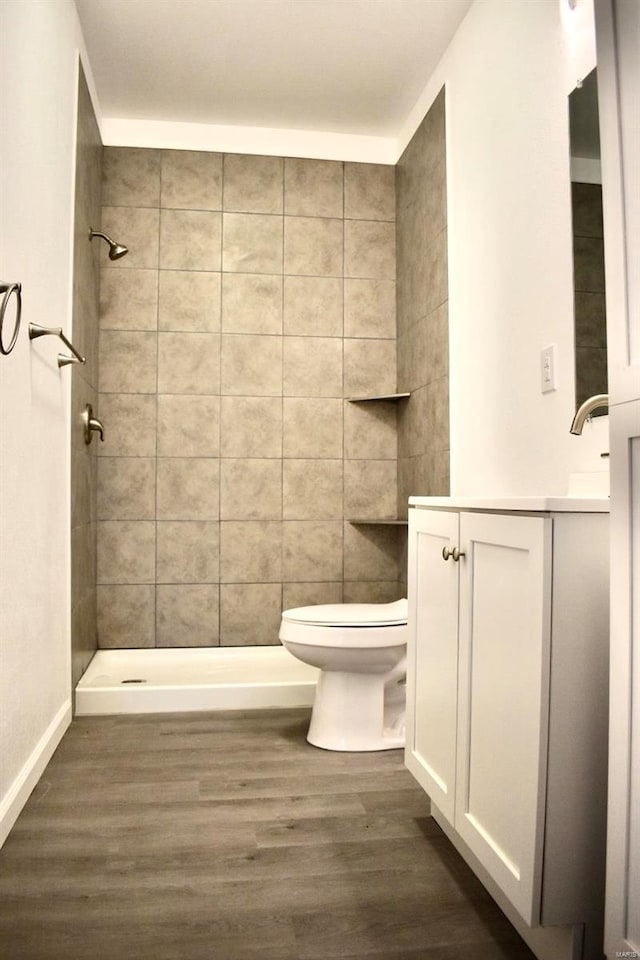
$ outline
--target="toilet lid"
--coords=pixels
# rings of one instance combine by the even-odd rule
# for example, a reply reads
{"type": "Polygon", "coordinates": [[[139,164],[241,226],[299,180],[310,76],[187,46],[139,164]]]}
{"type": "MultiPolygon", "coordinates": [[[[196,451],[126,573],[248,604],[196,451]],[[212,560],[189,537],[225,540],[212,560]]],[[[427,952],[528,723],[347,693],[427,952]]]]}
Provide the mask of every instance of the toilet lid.
{"type": "Polygon", "coordinates": [[[366,627],[373,626],[390,626],[406,624],[408,615],[408,600],[404,598],[394,602],[385,604],[368,604],[356,603],[316,605],[291,609],[283,612],[283,619],[287,621],[322,626],[366,627]]]}

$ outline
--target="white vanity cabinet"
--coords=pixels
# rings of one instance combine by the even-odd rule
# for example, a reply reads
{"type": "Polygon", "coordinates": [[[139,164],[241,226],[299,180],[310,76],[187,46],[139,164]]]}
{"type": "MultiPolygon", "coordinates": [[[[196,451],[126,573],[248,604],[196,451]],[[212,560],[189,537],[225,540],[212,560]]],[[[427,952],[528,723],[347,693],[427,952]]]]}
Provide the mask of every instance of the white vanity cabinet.
{"type": "Polygon", "coordinates": [[[406,765],[431,798],[434,815],[471,864],[482,870],[528,927],[584,924],[595,917],[602,896],[605,811],[608,620],[608,518],[606,513],[547,509],[559,501],[526,500],[511,510],[461,506],[445,498],[412,498],[409,514],[407,721],[406,765]]]}

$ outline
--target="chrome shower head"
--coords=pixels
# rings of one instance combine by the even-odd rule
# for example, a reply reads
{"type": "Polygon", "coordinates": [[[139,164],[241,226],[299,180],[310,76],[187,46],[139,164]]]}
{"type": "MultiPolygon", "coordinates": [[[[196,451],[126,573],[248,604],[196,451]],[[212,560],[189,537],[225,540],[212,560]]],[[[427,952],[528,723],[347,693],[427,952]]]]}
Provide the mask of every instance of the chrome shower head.
{"type": "Polygon", "coordinates": [[[112,260],[116,260],[124,256],[129,252],[127,247],[118,243],[102,232],[95,231],[90,227],[89,236],[90,241],[96,236],[103,238],[109,244],[109,258],[112,260]]]}

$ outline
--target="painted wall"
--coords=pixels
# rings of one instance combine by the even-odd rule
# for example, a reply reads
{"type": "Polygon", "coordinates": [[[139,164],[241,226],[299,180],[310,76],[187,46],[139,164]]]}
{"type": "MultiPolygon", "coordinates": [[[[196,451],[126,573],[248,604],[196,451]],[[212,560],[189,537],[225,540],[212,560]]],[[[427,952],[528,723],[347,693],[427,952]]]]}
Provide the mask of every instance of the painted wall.
{"type": "Polygon", "coordinates": [[[57,370],[58,341],[48,337],[30,344],[26,331],[29,321],[71,329],[71,293],[73,182],[79,29],[72,0],[5,0],[0,6],[0,35],[12,39],[3,45],[0,82],[0,219],[0,277],[23,284],[22,332],[11,356],[0,356],[0,759],[0,842],[4,838],[70,718],[69,423],[70,369],[57,370]]]}
{"type": "Polygon", "coordinates": [[[486,494],[566,493],[569,472],[601,470],[600,452],[608,448],[608,417],[588,425],[580,439],[568,434],[575,406],[568,93],[595,64],[592,9],[588,0],[579,3],[573,13],[559,0],[518,4],[507,0],[483,0],[473,5],[408,121],[398,146],[403,149],[444,83],[447,96],[447,173],[449,224],[451,493],[486,494]],[[558,389],[544,396],[540,391],[540,350],[550,344],[556,344],[558,389]]]}

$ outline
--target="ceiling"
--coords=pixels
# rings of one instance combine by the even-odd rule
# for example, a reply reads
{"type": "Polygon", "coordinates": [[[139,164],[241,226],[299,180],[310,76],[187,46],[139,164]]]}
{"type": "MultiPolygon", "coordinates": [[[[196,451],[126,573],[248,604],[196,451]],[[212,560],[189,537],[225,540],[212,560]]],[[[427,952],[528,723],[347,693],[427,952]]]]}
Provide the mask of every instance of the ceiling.
{"type": "Polygon", "coordinates": [[[76,0],[103,118],[154,120],[333,132],[377,136],[396,136],[473,0],[76,0]]]}

